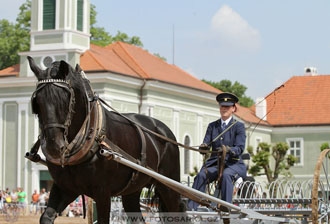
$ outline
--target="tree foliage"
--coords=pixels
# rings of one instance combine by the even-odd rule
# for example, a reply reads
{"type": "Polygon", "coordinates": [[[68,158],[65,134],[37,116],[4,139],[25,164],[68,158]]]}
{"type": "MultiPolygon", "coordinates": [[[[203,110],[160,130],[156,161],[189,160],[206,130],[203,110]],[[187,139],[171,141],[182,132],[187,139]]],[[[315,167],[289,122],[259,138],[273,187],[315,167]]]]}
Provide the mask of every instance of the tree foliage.
{"type": "Polygon", "coordinates": [[[287,155],[287,150],[288,152],[289,147],[287,143],[283,142],[276,143],[272,148],[270,144],[263,142],[261,142],[258,146],[255,154],[252,147],[248,147],[248,151],[252,156],[252,162],[254,163],[248,171],[251,175],[255,176],[266,175],[268,182],[270,183],[278,179],[281,174],[286,176],[290,176],[291,174],[289,170],[294,164],[297,160],[293,155],[287,155]],[[272,170],[270,163],[271,155],[274,161],[274,166],[272,170]]]}
{"type": "Polygon", "coordinates": [[[323,143],[320,147],[320,150],[321,152],[326,149],[330,149],[329,143],[327,142],[323,143]]]}
{"type": "Polygon", "coordinates": [[[31,0],[28,0],[19,7],[20,11],[18,15],[16,20],[16,24],[12,23],[5,19],[0,20],[0,70],[6,68],[15,64],[19,63],[19,57],[18,53],[24,51],[28,51],[30,47],[30,33],[29,35],[31,25],[30,20],[31,22],[31,0]]]}
{"type": "Polygon", "coordinates": [[[249,97],[245,95],[245,93],[247,89],[247,87],[243,85],[236,81],[232,84],[233,83],[229,80],[221,80],[220,82],[208,81],[203,79],[202,81],[224,92],[229,92],[235,94],[239,99],[239,104],[242,106],[249,107],[253,105],[254,103],[254,101],[249,97]]]}
{"type": "Polygon", "coordinates": [[[168,60],[166,58],[162,56],[158,53],[154,53],[153,55],[161,59],[166,62],[168,60]]]}

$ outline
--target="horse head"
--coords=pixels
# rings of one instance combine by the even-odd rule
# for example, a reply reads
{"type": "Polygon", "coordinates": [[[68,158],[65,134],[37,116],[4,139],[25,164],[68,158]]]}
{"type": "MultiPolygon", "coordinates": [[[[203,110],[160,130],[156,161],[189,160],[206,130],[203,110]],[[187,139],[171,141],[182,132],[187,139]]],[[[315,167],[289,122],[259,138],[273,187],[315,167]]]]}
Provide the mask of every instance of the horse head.
{"type": "Polygon", "coordinates": [[[77,64],[75,71],[70,65],[64,61],[59,61],[53,62],[51,66],[44,70],[39,68],[31,57],[28,57],[29,64],[31,69],[34,73],[38,81],[36,89],[32,96],[31,100],[33,113],[37,114],[39,119],[39,124],[41,131],[41,146],[43,150],[46,150],[48,155],[52,158],[57,159],[62,157],[68,143],[75,135],[78,129],[79,123],[82,123],[86,109],[84,105],[86,101],[84,92],[81,89],[81,80],[82,78],[80,74],[81,70],[77,64]],[[78,116],[73,116],[75,110],[80,110],[78,116]]]}

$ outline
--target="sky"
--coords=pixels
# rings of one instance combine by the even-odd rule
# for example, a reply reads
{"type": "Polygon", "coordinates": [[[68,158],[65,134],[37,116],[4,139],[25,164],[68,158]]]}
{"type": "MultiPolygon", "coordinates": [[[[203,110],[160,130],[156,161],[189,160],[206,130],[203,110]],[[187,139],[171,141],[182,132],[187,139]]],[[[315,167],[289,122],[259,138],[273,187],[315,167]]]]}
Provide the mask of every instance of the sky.
{"type": "MultiPolygon", "coordinates": [[[[316,67],[318,74],[325,75],[330,73],[330,0],[269,0],[265,1],[259,0],[169,0],[163,1],[153,0],[91,0],[92,4],[96,6],[97,18],[97,26],[102,27],[114,36],[118,31],[126,33],[130,36],[139,36],[145,49],[152,53],[157,53],[166,58],[168,63],[172,63],[198,78],[213,81],[227,79],[233,82],[237,81],[247,87],[246,95],[254,99],[258,97],[264,97],[293,76],[303,76],[305,67],[316,67]]],[[[1,0],[7,7],[0,7],[0,19],[5,19],[14,22],[19,11],[19,7],[25,0],[1,0]]]]}

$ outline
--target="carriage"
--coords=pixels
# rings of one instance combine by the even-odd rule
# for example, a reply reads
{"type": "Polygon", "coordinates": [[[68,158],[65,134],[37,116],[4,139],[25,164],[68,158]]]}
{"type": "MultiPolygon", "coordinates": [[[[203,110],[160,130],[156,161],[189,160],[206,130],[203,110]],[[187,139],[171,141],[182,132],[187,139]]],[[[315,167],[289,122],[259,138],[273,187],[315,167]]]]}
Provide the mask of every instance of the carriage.
{"type": "MultiPolygon", "coordinates": [[[[140,114],[121,114],[95,95],[88,81],[78,64],[75,69],[64,61],[54,62],[50,68],[42,70],[37,66],[32,58],[28,57],[31,68],[38,80],[36,89],[31,98],[33,112],[38,115],[41,133],[36,143],[26,157],[35,162],[42,162],[47,166],[54,180],[54,184],[51,190],[48,206],[40,219],[40,223],[54,223],[57,214],[64,210],[68,204],[78,196],[84,194],[95,200],[99,224],[108,223],[111,206],[110,197],[121,196],[123,206],[131,221],[136,216],[142,220],[140,197],[142,189],[155,186],[155,194],[159,199],[159,214],[164,217],[171,217],[176,213],[183,219],[197,215],[203,215],[199,213],[186,212],[183,196],[197,201],[213,210],[204,215],[225,218],[233,218],[276,223],[298,223],[294,216],[270,216],[246,207],[228,203],[217,198],[193,189],[179,183],[180,179],[178,146],[187,147],[176,142],[175,137],[168,127],[158,120],[140,114]],[[217,205],[221,205],[231,209],[232,213],[226,214],[219,210],[217,205]],[[42,160],[38,154],[40,147],[47,160],[42,160]]],[[[319,212],[319,180],[314,180],[312,194],[310,200],[306,203],[312,206],[313,222],[317,222],[319,212]]],[[[237,200],[236,204],[254,204],[250,200],[237,200]]],[[[327,166],[322,170],[327,181],[327,166]]],[[[322,214],[328,220],[327,207],[322,214]]],[[[324,151],[322,159],[327,161],[326,151],[324,151]]],[[[324,187],[324,199],[329,191],[324,187]]],[[[268,201],[258,201],[266,204],[268,201]]],[[[277,203],[273,199],[270,203],[277,203]]],[[[283,199],[279,203],[286,203],[283,199]]]]}

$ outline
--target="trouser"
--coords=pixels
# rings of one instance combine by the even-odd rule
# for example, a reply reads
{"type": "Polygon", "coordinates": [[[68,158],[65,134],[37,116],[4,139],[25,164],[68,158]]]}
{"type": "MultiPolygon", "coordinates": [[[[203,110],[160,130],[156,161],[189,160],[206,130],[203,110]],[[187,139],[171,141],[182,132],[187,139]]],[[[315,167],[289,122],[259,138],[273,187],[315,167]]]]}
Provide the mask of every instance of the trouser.
{"type": "MultiPolygon", "coordinates": [[[[233,183],[239,178],[238,174],[239,173],[234,170],[228,167],[224,169],[221,182],[221,200],[223,200],[230,203],[232,202],[233,190],[233,183]]],[[[194,179],[193,188],[202,192],[205,192],[205,190],[207,183],[210,183],[214,181],[218,178],[218,167],[216,166],[207,167],[207,174],[206,174],[204,165],[200,171],[194,179]]],[[[197,210],[198,205],[200,204],[192,200],[188,200],[188,206],[190,209],[197,210]]]]}

